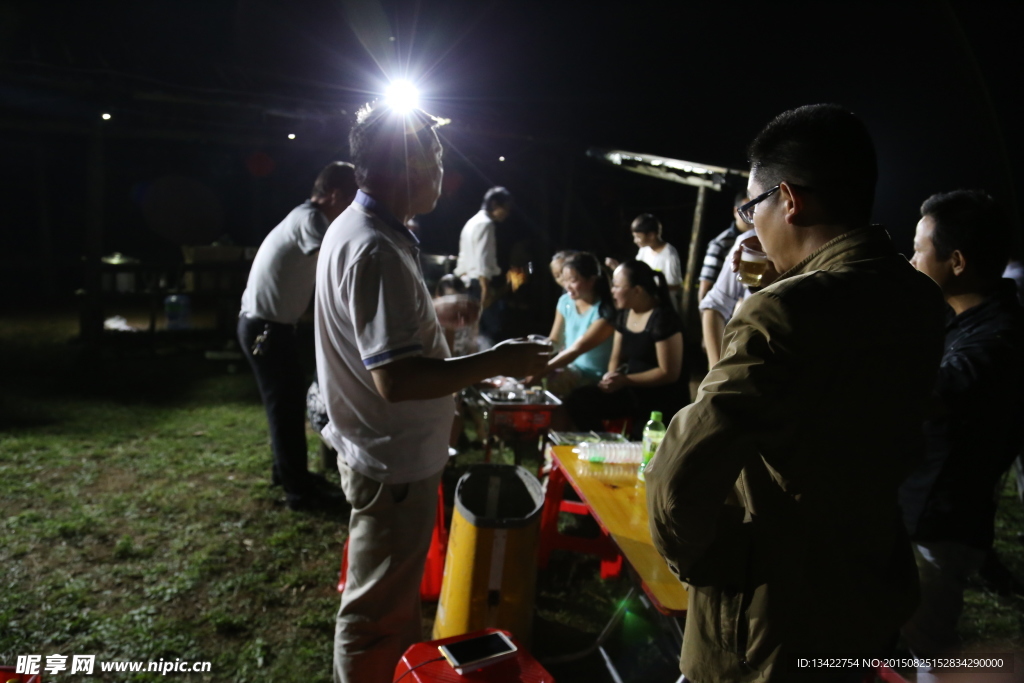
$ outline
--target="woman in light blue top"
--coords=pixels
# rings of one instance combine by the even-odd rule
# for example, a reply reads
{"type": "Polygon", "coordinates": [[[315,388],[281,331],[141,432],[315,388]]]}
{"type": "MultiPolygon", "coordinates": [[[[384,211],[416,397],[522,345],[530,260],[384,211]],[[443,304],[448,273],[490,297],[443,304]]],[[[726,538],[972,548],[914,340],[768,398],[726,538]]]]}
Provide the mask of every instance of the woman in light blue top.
{"type": "Polygon", "coordinates": [[[557,344],[561,342],[563,349],[549,361],[545,373],[527,379],[531,384],[544,376],[549,376],[548,388],[557,395],[563,395],[580,386],[596,384],[607,371],[612,346],[614,310],[611,303],[611,294],[607,276],[594,254],[583,252],[573,256],[564,263],[562,270],[562,283],[567,292],[557,302],[555,320],[549,337],[557,344]]]}

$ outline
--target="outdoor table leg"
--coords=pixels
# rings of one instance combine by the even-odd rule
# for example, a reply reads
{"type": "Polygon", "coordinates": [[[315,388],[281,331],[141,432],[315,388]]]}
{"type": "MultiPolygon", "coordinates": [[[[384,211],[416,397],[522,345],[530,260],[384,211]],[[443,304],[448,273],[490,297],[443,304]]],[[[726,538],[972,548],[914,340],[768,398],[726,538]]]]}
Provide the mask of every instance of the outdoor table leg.
{"type": "Polygon", "coordinates": [[[546,485],[545,502],[540,524],[540,542],[538,552],[538,566],[542,569],[547,568],[548,562],[558,534],[558,518],[561,506],[566,479],[564,474],[556,463],[551,469],[546,485]]]}

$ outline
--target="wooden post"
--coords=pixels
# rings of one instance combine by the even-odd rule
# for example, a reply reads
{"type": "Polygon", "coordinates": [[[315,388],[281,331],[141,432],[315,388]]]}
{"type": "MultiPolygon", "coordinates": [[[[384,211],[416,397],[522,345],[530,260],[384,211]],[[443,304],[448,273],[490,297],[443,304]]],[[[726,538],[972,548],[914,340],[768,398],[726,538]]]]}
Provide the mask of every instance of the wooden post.
{"type": "MultiPolygon", "coordinates": [[[[698,189],[697,199],[694,213],[686,268],[684,276],[681,306],[681,311],[687,335],[696,334],[699,330],[698,302],[696,298],[699,287],[697,283],[697,278],[702,261],[700,251],[703,212],[707,187],[702,185],[698,189]]],[[[696,338],[689,336],[690,339],[696,338]]]]}

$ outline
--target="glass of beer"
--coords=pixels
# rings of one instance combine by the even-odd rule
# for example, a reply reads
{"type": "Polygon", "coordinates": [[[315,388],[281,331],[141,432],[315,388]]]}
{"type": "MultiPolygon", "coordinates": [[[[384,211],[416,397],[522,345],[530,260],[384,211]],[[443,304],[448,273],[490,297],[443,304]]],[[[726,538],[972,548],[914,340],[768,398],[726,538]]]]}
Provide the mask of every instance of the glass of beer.
{"type": "Polygon", "coordinates": [[[743,244],[741,247],[741,258],[737,277],[738,281],[744,285],[751,287],[758,287],[761,283],[762,277],[766,270],[768,259],[765,253],[743,244]]]}

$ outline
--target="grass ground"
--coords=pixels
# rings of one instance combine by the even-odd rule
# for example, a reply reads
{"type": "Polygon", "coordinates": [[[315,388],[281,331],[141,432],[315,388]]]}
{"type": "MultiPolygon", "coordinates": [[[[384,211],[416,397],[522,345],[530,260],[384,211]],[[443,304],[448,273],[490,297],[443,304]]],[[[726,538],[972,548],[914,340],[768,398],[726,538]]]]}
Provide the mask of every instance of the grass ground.
{"type": "Polygon", "coordinates": [[[21,353],[19,368],[5,368],[3,462],[0,466],[0,505],[3,528],[0,550],[7,587],[0,599],[0,658],[13,664],[15,654],[96,654],[98,660],[212,660],[212,680],[291,680],[294,672],[317,672],[313,680],[326,680],[337,598],[331,589],[345,532],[344,519],[292,514],[279,503],[280,494],[267,488],[268,457],[266,429],[250,375],[224,373],[189,355],[76,365],[62,349],[43,348],[38,355],[21,353]]]}
{"type": "MultiPolygon", "coordinates": [[[[0,328],[0,614],[0,664],[14,664],[18,655],[32,654],[95,655],[98,660],[211,661],[210,673],[178,676],[205,681],[330,681],[331,640],[338,597],[334,589],[347,520],[337,515],[293,513],[284,508],[280,491],[268,488],[269,454],[265,421],[251,374],[204,358],[199,350],[184,348],[87,357],[64,341],[74,330],[42,316],[34,321],[7,320],[0,328]]],[[[591,642],[627,589],[627,581],[601,582],[595,560],[557,554],[550,569],[539,576],[534,651],[541,657],[581,648],[591,642]]],[[[1022,602],[977,589],[969,592],[963,632],[971,648],[1004,650],[1024,648],[1022,602]]],[[[1020,505],[1007,498],[1001,508],[997,548],[1012,570],[1024,577],[1024,550],[1016,536],[1024,527],[1020,505]]],[[[600,681],[606,679],[597,656],[552,669],[559,681],[600,681]]],[[[655,627],[639,608],[628,617],[618,641],[652,640],[655,627]]],[[[637,670],[654,671],[664,656],[624,646],[622,656],[637,670]]],[[[157,680],[159,674],[97,674],[80,680],[157,680]]],[[[446,477],[452,483],[471,459],[469,455],[446,477]]],[[[76,680],[65,671],[47,680],[76,680]]],[[[315,438],[310,438],[311,462],[315,462],[315,438]]]]}

